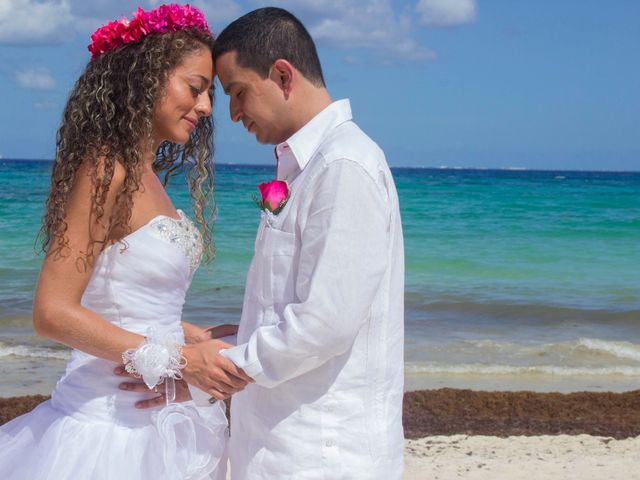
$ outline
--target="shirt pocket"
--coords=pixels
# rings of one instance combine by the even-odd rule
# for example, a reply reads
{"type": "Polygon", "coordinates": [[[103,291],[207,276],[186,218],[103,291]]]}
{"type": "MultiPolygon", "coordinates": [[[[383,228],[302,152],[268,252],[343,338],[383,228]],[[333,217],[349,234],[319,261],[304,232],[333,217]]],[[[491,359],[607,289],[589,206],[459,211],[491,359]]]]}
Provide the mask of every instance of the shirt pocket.
{"type": "Polygon", "coordinates": [[[264,284],[264,299],[267,304],[274,305],[295,302],[295,282],[296,272],[294,267],[296,255],[296,238],[294,234],[267,226],[262,233],[261,245],[258,247],[264,267],[262,280],[264,284]]]}

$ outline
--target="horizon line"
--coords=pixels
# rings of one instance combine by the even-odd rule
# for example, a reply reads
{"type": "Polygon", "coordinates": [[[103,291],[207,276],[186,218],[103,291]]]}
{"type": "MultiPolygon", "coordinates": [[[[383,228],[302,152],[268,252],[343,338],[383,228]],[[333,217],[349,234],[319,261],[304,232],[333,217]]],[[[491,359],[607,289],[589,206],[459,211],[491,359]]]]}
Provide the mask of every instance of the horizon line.
{"type": "MultiPolygon", "coordinates": [[[[500,167],[470,166],[448,166],[444,165],[434,166],[395,166],[389,165],[389,169],[429,170],[482,171],[537,172],[565,172],[588,173],[626,173],[635,174],[640,173],[640,169],[636,170],[623,169],[617,170],[595,169],[556,169],[533,167],[522,167],[518,166],[500,167]]],[[[222,162],[214,164],[218,166],[235,166],[258,167],[275,167],[274,165],[263,163],[243,163],[222,162]]],[[[0,156],[0,162],[6,161],[43,162],[52,163],[54,159],[30,158],[7,158],[0,156]]]]}

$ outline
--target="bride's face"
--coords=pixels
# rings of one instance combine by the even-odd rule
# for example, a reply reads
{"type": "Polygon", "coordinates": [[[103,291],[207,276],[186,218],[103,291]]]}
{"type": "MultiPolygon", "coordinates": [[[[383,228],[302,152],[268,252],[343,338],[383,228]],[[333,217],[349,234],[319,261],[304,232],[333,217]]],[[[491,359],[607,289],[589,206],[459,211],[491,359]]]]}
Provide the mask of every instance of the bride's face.
{"type": "Polygon", "coordinates": [[[179,144],[185,144],[189,139],[190,135],[195,129],[200,118],[210,116],[212,111],[212,101],[209,92],[214,73],[211,51],[206,47],[186,57],[181,64],[170,73],[166,82],[165,89],[155,107],[152,122],[153,133],[157,146],[164,141],[168,141],[179,144]]]}

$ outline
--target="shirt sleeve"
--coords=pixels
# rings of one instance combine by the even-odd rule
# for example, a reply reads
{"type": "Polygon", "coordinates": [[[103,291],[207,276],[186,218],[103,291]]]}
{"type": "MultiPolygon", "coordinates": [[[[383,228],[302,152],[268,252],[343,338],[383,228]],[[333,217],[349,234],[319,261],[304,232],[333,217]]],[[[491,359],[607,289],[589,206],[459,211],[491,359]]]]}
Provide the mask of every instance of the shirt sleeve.
{"type": "Polygon", "coordinates": [[[301,246],[295,286],[298,302],[286,305],[277,323],[257,328],[247,342],[224,351],[223,354],[241,368],[261,386],[272,387],[314,369],[350,348],[360,330],[370,317],[371,306],[387,269],[390,221],[390,203],[387,192],[356,162],[346,159],[341,159],[330,163],[318,174],[305,194],[310,199],[308,214],[301,232],[301,246]]]}

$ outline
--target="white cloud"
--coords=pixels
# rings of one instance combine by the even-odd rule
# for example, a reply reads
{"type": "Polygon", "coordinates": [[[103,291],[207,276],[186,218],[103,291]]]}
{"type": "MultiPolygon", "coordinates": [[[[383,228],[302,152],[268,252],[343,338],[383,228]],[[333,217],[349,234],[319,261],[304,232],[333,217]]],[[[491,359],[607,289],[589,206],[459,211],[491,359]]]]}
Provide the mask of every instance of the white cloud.
{"type": "Polygon", "coordinates": [[[0,0],[0,44],[18,45],[23,44],[41,44],[60,41],[68,35],[68,30],[72,23],[72,17],[69,3],[65,0],[36,1],[32,0],[0,0]]]}
{"type": "Polygon", "coordinates": [[[39,90],[53,90],[56,86],[56,81],[46,68],[33,68],[31,69],[23,70],[15,73],[15,79],[19,86],[26,89],[39,90]]]}
{"type": "MultiPolygon", "coordinates": [[[[139,6],[146,10],[158,6],[159,0],[146,0],[135,2],[128,0],[0,0],[0,45],[32,45],[58,43],[69,39],[79,33],[88,37],[95,29],[109,21],[130,16],[139,6]]],[[[237,3],[232,0],[194,0],[192,4],[203,10],[208,18],[221,22],[226,22],[240,15],[241,11],[237,3]]]]}
{"type": "Polygon", "coordinates": [[[85,34],[90,33],[103,23],[129,14],[138,7],[127,0],[96,0],[92,1],[80,0],[0,0],[0,44],[11,45],[32,45],[56,43],[62,42],[71,38],[78,32],[85,34]]]}
{"type": "MultiPolygon", "coordinates": [[[[414,36],[414,28],[411,16],[407,13],[395,13],[391,0],[354,0],[347,2],[336,0],[321,1],[317,0],[284,0],[268,2],[288,9],[295,13],[306,25],[314,39],[322,43],[346,50],[356,48],[367,49],[386,61],[411,60],[423,61],[436,58],[435,52],[419,43],[414,36]]],[[[268,3],[260,0],[261,5],[268,3]]]]}
{"type": "Polygon", "coordinates": [[[420,0],[415,8],[420,17],[418,21],[420,24],[428,26],[455,26],[473,22],[476,17],[476,5],[475,0],[420,0]]]}
{"type": "MultiPolygon", "coordinates": [[[[203,10],[212,28],[218,30],[242,13],[258,6],[271,5],[281,6],[295,13],[305,24],[318,43],[348,51],[365,50],[383,62],[410,61],[423,61],[436,58],[436,54],[418,38],[419,26],[434,26],[457,25],[473,21],[476,15],[476,0],[414,0],[410,2],[399,2],[395,0],[250,0],[191,0],[191,4],[203,10]]],[[[60,42],[73,37],[78,32],[87,36],[103,23],[128,15],[139,6],[145,9],[154,8],[166,0],[141,0],[137,2],[125,0],[0,0],[0,44],[26,45],[60,42]]]]}

